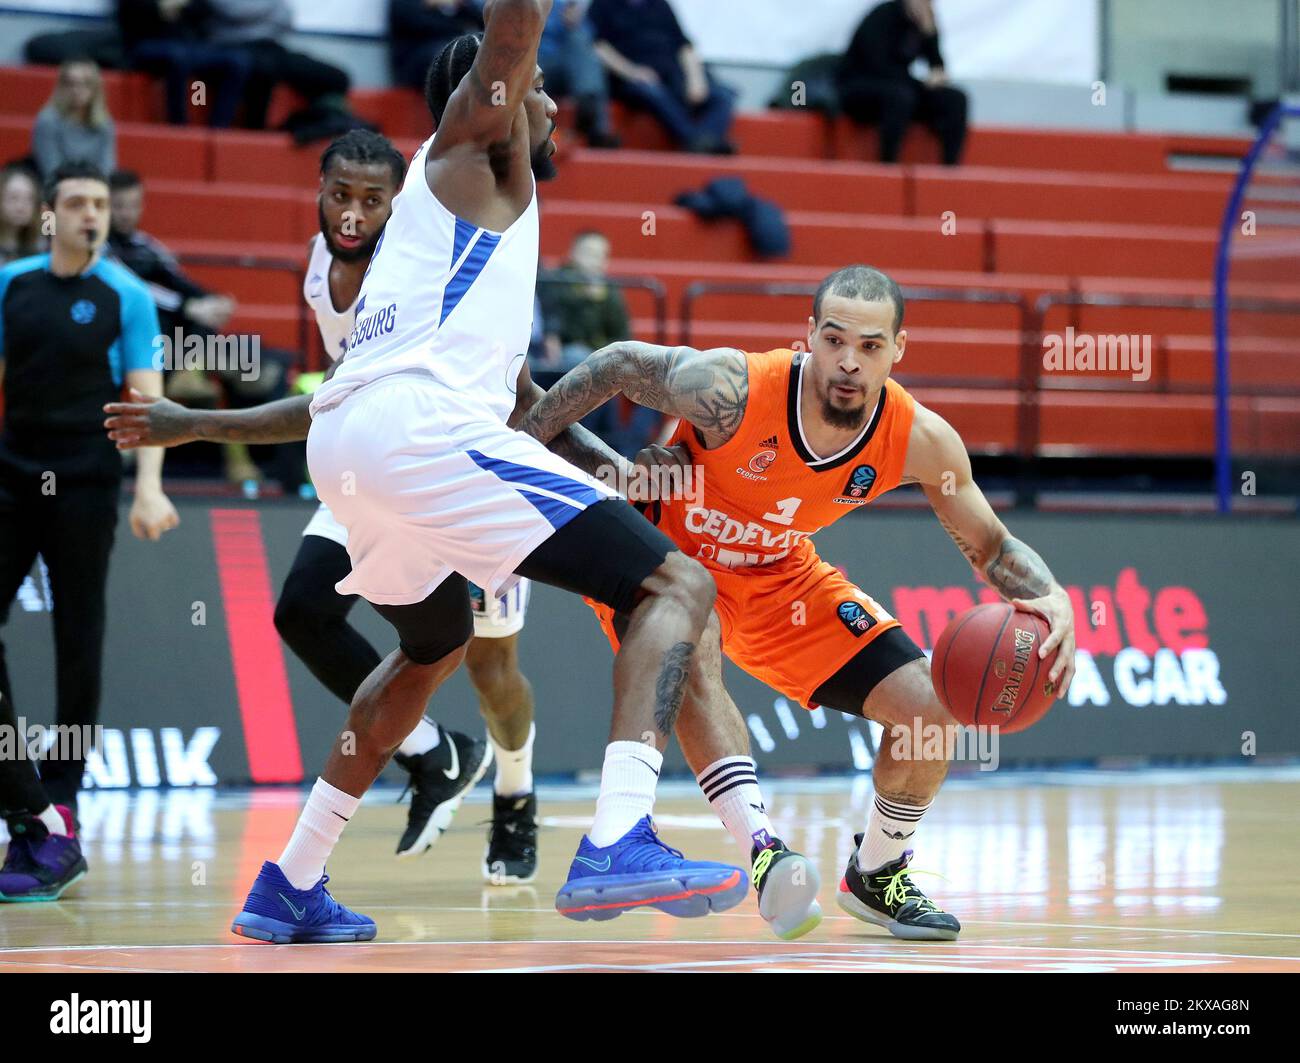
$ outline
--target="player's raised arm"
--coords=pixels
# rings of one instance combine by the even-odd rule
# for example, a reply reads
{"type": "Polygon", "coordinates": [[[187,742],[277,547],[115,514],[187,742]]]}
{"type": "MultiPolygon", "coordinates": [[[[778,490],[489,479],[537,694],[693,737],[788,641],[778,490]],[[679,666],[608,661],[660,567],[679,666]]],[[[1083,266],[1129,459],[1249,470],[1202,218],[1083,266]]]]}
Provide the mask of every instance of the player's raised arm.
{"type": "Polygon", "coordinates": [[[1015,606],[1042,615],[1051,629],[1039,651],[1043,659],[1058,647],[1062,649],[1048,678],[1058,684],[1058,697],[1064,697],[1074,672],[1075,641],[1073,611],[1067,594],[1035,551],[1009,533],[973,479],[969,456],[959,434],[941,417],[917,403],[902,481],[920,483],[939,521],[980,577],[1015,606]]]}
{"type": "Polygon", "coordinates": [[[667,347],[633,341],[619,341],[595,352],[564,376],[530,408],[518,427],[545,443],[617,394],[624,394],[641,405],[686,420],[698,429],[707,447],[719,446],[731,437],[743,418],[748,397],[748,373],[744,353],[728,347],[701,351],[685,346],[667,347]]]}
{"type": "Polygon", "coordinates": [[[552,0],[488,0],[483,9],[484,29],[482,42],[469,72],[451,94],[439,129],[442,146],[464,142],[473,142],[486,145],[509,139],[521,103],[534,85],[537,67],[537,53],[542,31],[552,6],[552,0]]]}

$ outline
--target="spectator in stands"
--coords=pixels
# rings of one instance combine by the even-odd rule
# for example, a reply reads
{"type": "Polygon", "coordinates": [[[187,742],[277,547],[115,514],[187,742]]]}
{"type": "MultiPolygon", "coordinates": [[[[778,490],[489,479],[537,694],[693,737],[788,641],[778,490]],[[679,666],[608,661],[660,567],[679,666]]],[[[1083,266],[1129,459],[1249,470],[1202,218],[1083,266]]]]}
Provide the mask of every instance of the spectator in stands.
{"type": "Polygon", "coordinates": [[[229,297],[208,292],[185,274],[167,248],[139,228],[144,206],[144,189],[140,177],[131,170],[114,171],[109,180],[111,220],[107,251],[148,284],[155,302],[163,335],[171,335],[176,328],[212,332],[220,331],[235,311],[235,302],[229,297]]]}
{"type": "Polygon", "coordinates": [[[90,60],[70,60],[61,66],[54,91],[46,105],[37,115],[32,132],[32,153],[44,181],[64,162],[88,162],[103,172],[111,171],[116,165],[115,127],[106,105],[102,79],[98,66],[90,60]]]}
{"type": "Polygon", "coordinates": [[[889,0],[870,11],[855,32],[838,71],[838,85],[843,111],[859,123],[878,123],[880,136],[880,159],[884,162],[897,162],[906,128],[916,119],[930,127],[940,140],[944,165],[959,164],[967,128],[967,98],[964,92],[948,84],[931,0],[889,0]],[[911,76],[909,67],[920,57],[929,65],[925,82],[911,76]]]}
{"type": "Polygon", "coordinates": [[[280,41],[292,28],[292,10],[288,0],[205,0],[209,15],[205,22],[206,40],[212,44],[240,49],[250,58],[251,68],[245,99],[245,122],[251,128],[260,129],[265,127],[272,92],[277,85],[286,84],[305,98],[309,106],[344,110],[343,98],[351,83],[345,70],[304,54],[291,51],[280,41]]]}
{"type": "MultiPolygon", "coordinates": [[[[575,235],[566,262],[559,270],[543,274],[539,286],[545,333],[545,355],[535,365],[534,378],[545,389],[597,349],[630,336],[629,315],[619,287],[608,282],[609,241],[601,232],[590,230],[575,235]]],[[[637,406],[625,425],[622,417],[623,401],[617,397],[587,416],[582,423],[621,453],[632,458],[648,442],[658,424],[659,414],[637,406]]]]}
{"type": "Polygon", "coordinates": [[[423,91],[428,70],[433,60],[450,41],[467,33],[483,30],[482,0],[389,0],[390,61],[394,83],[423,91]]]}
{"type": "MultiPolygon", "coordinates": [[[[107,251],[146,283],[157,309],[161,335],[173,338],[178,328],[186,335],[212,336],[220,332],[237,309],[233,298],[209,292],[184,273],[167,248],[139,228],[144,208],[144,187],[138,175],[130,171],[117,171],[109,178],[111,219],[107,251]]],[[[199,408],[213,408],[223,402],[236,407],[253,405],[267,397],[278,397],[284,390],[283,359],[263,349],[259,380],[243,381],[238,373],[206,372],[196,369],[170,369],[165,376],[165,394],[174,399],[199,408]]],[[[233,483],[261,479],[260,471],[253,463],[246,446],[240,444],[222,446],[225,475],[233,483]]]]}
{"type": "Polygon", "coordinates": [[[590,0],[557,0],[544,27],[537,60],[544,72],[547,92],[553,99],[574,98],[577,110],[577,127],[592,147],[610,148],[619,146],[619,140],[610,127],[609,108],[609,83],[605,68],[595,50],[594,29],[587,15],[590,0]]]}
{"type": "Polygon", "coordinates": [[[678,144],[693,152],[731,154],[735,149],[728,138],[733,116],[735,93],[715,80],[705,69],[704,64],[681,29],[668,0],[594,0],[588,13],[595,30],[597,55],[612,74],[615,95],[656,116],[678,144]]]}
{"type": "Polygon", "coordinates": [[[253,62],[246,52],[206,42],[203,38],[203,0],[117,0],[117,17],[124,45],[132,67],[161,75],[165,81],[168,122],[179,125],[187,124],[194,79],[199,78],[212,83],[214,90],[209,110],[209,126],[216,128],[228,128],[234,121],[253,62]]]}
{"type": "Polygon", "coordinates": [[[40,188],[36,175],[24,165],[9,165],[0,171],[0,267],[14,260],[42,253],[46,248],[46,241],[41,231],[40,188]]]}

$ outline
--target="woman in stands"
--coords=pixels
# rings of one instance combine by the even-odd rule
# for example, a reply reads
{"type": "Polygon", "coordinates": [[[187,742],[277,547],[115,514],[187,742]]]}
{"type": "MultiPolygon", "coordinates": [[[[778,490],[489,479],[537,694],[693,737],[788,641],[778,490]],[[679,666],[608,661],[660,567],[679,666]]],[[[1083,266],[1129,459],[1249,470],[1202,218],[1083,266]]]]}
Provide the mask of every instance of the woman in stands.
{"type": "Polygon", "coordinates": [[[111,173],[116,167],[115,127],[107,108],[100,69],[92,60],[68,60],[61,66],[55,89],[46,105],[38,114],[32,131],[32,150],[43,180],[64,162],[78,161],[91,163],[103,173],[111,173]]]}
{"type": "Polygon", "coordinates": [[[10,164],[0,170],[0,265],[43,252],[46,248],[46,242],[41,232],[41,222],[39,210],[40,194],[36,177],[26,166],[10,164]]]}

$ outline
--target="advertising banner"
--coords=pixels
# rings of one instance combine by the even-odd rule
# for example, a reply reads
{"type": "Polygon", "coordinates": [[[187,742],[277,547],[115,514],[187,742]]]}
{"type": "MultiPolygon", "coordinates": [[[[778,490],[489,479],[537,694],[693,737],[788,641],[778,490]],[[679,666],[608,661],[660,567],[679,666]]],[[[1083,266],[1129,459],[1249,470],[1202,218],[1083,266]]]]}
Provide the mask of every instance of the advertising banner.
{"type": "MultiPolygon", "coordinates": [[[[1300,685],[1300,610],[1295,593],[1300,544],[1295,522],[1197,517],[1012,514],[1005,517],[1013,533],[1040,552],[1072,595],[1078,631],[1078,671],[1068,697],[1025,733],[1000,737],[996,760],[1002,766],[1204,758],[1251,763],[1300,755],[1300,718],[1291,699],[1300,685]]],[[[283,646],[273,626],[275,598],[313,508],[298,502],[212,503],[181,500],[182,526],[156,543],[138,542],[128,533],[124,509],[111,569],[101,745],[89,766],[87,784],[102,787],[293,782],[316,775],[346,711],[283,646]]],[[[536,771],[544,775],[598,772],[608,734],[613,657],[589,610],[576,596],[536,586],[520,645],[521,666],[534,687],[537,706],[536,771]]],[[[817,537],[820,552],[897,617],[917,643],[929,650],[949,618],[995,595],[975,580],[969,567],[929,512],[857,512],[817,537]]],[[[838,712],[802,709],[728,664],[727,683],[748,724],[754,755],[765,772],[807,773],[869,770],[880,730],[838,712]]],[[[3,633],[18,715],[32,725],[53,723],[54,698],[49,586],[39,564],[18,595],[3,633]]],[[[453,728],[481,731],[476,698],[462,670],[435,696],[429,714],[453,728]]],[[[365,602],[357,602],[350,619],[384,655],[396,646],[392,631],[365,602]]],[[[667,758],[667,772],[686,771],[675,746],[667,758]]]]}

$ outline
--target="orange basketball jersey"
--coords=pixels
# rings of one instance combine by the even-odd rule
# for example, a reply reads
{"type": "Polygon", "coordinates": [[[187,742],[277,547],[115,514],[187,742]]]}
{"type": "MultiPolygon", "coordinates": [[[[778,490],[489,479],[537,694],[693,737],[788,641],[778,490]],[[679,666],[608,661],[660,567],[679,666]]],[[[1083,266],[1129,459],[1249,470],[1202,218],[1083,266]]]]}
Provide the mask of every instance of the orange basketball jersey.
{"type": "Polygon", "coordinates": [[[695,476],[690,499],[665,501],[656,523],[687,553],[714,568],[732,570],[758,565],[807,563],[816,556],[807,538],[823,527],[900,484],[914,412],[914,399],[899,385],[888,379],[859,436],[840,453],[819,458],[810,451],[801,431],[800,400],[804,354],[784,349],[747,354],[748,398],[743,420],[733,437],[720,447],[706,451],[687,422],[681,422],[671,441],[690,447],[695,476]]]}

